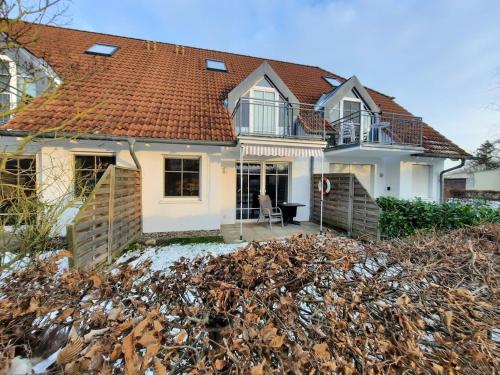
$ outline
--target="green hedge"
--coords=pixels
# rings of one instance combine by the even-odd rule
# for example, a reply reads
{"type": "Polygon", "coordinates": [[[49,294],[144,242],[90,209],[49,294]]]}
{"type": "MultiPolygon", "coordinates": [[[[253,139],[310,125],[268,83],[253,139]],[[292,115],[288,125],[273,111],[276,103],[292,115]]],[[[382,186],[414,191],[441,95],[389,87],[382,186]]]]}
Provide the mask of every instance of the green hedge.
{"type": "Polygon", "coordinates": [[[467,225],[476,225],[489,222],[500,223],[500,209],[496,209],[486,205],[474,205],[455,202],[450,202],[441,204],[430,202],[425,202],[420,199],[412,200],[402,200],[390,197],[380,197],[376,200],[382,211],[379,221],[382,238],[404,237],[413,234],[417,231],[426,230],[432,230],[455,229],[467,225]]]}

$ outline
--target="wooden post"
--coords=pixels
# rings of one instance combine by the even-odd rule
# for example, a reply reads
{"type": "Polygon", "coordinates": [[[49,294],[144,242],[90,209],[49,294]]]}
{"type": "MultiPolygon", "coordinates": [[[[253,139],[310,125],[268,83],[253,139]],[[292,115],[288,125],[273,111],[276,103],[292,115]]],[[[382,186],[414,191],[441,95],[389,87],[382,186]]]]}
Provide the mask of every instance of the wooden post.
{"type": "Polygon", "coordinates": [[[351,173],[349,176],[349,184],[348,205],[348,214],[347,216],[348,220],[347,225],[348,229],[347,229],[349,237],[350,236],[352,236],[353,216],[353,211],[354,189],[354,175],[351,173]]]}
{"type": "Polygon", "coordinates": [[[68,224],[66,227],[66,234],[68,245],[68,249],[72,254],[72,258],[70,258],[70,266],[75,267],[79,267],[78,260],[77,247],[75,242],[76,240],[74,224],[68,224]]]}
{"type": "Polygon", "coordinates": [[[115,166],[110,166],[111,170],[110,171],[109,199],[108,229],[107,248],[107,259],[109,265],[112,261],[113,245],[113,234],[114,212],[115,179],[116,173],[115,166]]]}

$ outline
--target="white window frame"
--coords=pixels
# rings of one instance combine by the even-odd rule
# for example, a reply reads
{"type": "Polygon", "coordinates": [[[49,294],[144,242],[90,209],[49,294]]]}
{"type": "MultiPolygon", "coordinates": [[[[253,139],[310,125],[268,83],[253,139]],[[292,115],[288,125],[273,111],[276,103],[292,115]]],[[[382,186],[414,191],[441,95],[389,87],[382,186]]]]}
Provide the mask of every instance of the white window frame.
{"type": "Polygon", "coordinates": [[[77,150],[73,150],[70,152],[71,158],[71,166],[72,180],[71,182],[73,191],[73,195],[76,199],[76,191],[75,187],[76,175],[76,160],[77,156],[98,156],[111,157],[115,157],[115,166],[119,165],[118,164],[118,158],[116,152],[109,152],[95,151],[85,150],[81,151],[77,150]]]}
{"type": "MultiPolygon", "coordinates": [[[[260,194],[263,195],[269,194],[266,191],[266,169],[265,171],[266,164],[286,164],[288,168],[288,177],[287,182],[288,186],[287,195],[287,201],[289,201],[293,194],[292,190],[293,188],[292,182],[293,180],[292,176],[293,170],[292,171],[293,162],[289,160],[275,160],[271,159],[267,160],[256,160],[246,159],[242,161],[245,163],[260,164],[260,194]]],[[[238,168],[240,162],[237,159],[235,162],[235,175],[238,179],[237,167],[238,168]]],[[[259,219],[243,219],[243,223],[244,222],[255,222],[259,219]]],[[[240,208],[238,204],[236,204],[235,213],[240,208]]],[[[236,219],[236,222],[240,222],[242,219],[236,219]]],[[[235,183],[235,188],[237,185],[235,183]]]]}
{"type": "Polygon", "coordinates": [[[254,105],[264,101],[261,99],[255,98],[255,91],[272,92],[274,95],[275,115],[275,127],[274,134],[279,135],[279,107],[278,103],[279,95],[278,91],[272,87],[253,87],[249,92],[249,104],[250,102],[249,109],[249,131],[252,135],[254,131],[254,105]]]}
{"type": "Polygon", "coordinates": [[[162,197],[159,203],[189,203],[202,202],[203,192],[203,166],[204,160],[203,155],[199,154],[165,154],[162,158],[162,197]],[[199,160],[199,170],[198,174],[199,178],[199,189],[198,196],[165,196],[165,187],[166,179],[165,160],[167,159],[184,159],[199,160]]]}
{"type": "Polygon", "coordinates": [[[360,99],[356,98],[352,98],[348,97],[349,98],[344,98],[341,100],[340,113],[340,118],[343,118],[344,116],[344,102],[355,102],[360,103],[360,109],[362,112],[363,108],[363,101],[360,99]]]}
{"type": "Polygon", "coordinates": [[[10,110],[16,109],[17,103],[17,96],[15,91],[17,87],[17,70],[16,63],[9,57],[5,55],[0,55],[0,61],[8,63],[10,77],[9,86],[8,90],[1,92],[4,93],[10,93],[10,110]]]}

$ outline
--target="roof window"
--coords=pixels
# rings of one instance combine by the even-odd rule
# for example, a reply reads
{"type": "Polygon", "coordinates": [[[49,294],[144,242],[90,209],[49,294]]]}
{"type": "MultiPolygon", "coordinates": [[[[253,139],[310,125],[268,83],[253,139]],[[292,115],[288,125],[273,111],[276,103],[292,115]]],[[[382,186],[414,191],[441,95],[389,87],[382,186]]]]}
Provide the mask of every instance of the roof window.
{"type": "Polygon", "coordinates": [[[323,77],[329,84],[335,87],[340,86],[342,84],[337,78],[331,77],[323,77]]]}
{"type": "Polygon", "coordinates": [[[206,62],[206,66],[207,70],[221,71],[225,72],[228,70],[224,61],[220,60],[207,59],[206,62]]]}
{"type": "Polygon", "coordinates": [[[111,56],[117,51],[119,47],[115,45],[96,43],[86,50],[85,52],[89,54],[104,56],[111,56]]]}

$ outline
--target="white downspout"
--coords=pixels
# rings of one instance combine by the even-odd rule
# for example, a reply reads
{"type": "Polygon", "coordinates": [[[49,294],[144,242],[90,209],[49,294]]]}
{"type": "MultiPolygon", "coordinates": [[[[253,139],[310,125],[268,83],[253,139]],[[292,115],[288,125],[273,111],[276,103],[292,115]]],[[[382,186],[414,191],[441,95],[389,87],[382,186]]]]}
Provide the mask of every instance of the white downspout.
{"type": "Polygon", "coordinates": [[[321,159],[321,180],[320,203],[320,235],[324,234],[323,233],[323,208],[324,188],[323,184],[324,170],[324,152],[322,152],[321,159]]]}
{"type": "Polygon", "coordinates": [[[244,155],[243,148],[243,147],[240,143],[240,241],[243,241],[243,189],[243,153],[244,155]]]}

